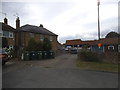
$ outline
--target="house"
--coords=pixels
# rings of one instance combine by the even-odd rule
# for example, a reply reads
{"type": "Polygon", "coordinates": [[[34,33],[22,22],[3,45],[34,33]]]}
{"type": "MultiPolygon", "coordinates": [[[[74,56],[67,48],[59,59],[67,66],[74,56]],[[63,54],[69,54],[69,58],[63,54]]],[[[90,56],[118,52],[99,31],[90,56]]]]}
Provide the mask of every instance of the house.
{"type": "Polygon", "coordinates": [[[89,49],[92,44],[93,40],[89,41],[83,41],[79,39],[75,39],[73,40],[66,40],[65,47],[71,46],[69,47],[73,48],[82,49],[83,47],[87,47],[89,49]]]}
{"type": "Polygon", "coordinates": [[[92,51],[97,51],[98,49],[97,50],[98,46],[98,43],[101,43],[101,47],[99,48],[101,51],[102,52],[120,52],[120,44],[118,40],[120,39],[118,38],[103,38],[99,41],[97,40],[92,42],[91,47],[92,51]],[[95,50],[95,48],[96,48],[96,49],[95,50]]]}
{"type": "Polygon", "coordinates": [[[41,42],[45,39],[43,38],[48,38],[51,42],[52,46],[52,50],[58,50],[58,49],[60,46],[59,42],[57,40],[58,35],[57,35],[45,28],[44,27],[41,23],[40,26],[31,25],[27,24],[20,27],[20,21],[19,17],[17,17],[16,22],[17,36],[16,37],[17,39],[16,44],[19,49],[22,48],[23,48],[27,47],[28,43],[31,38],[33,38],[37,41],[41,41],[41,42]]]}
{"type": "Polygon", "coordinates": [[[4,40],[3,42],[5,42],[6,39],[8,41],[6,43],[8,44],[4,46],[1,45],[4,49],[5,47],[10,48],[14,48],[14,47],[16,44],[16,29],[12,27],[9,25],[8,26],[8,22],[7,18],[4,18],[4,23],[0,22],[0,26],[2,26],[0,32],[0,39],[1,37],[3,41],[4,40]]]}
{"type": "Polygon", "coordinates": [[[120,52],[120,43],[118,43],[119,41],[118,40],[120,39],[116,38],[103,38],[99,41],[100,40],[93,40],[83,41],[79,39],[71,40],[66,40],[65,46],[68,47],[66,46],[71,46],[71,48],[75,48],[82,49],[83,47],[87,47],[90,51],[95,52],[103,52],[101,53],[108,52],[120,52]],[[102,44],[100,45],[102,46],[98,47],[98,43],[102,44]]]}

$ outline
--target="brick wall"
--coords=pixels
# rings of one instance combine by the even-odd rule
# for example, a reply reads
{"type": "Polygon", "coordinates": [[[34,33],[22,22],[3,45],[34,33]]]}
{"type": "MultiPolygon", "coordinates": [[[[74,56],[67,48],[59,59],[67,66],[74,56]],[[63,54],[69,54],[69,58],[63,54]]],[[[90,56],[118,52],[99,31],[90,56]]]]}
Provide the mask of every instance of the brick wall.
{"type": "MultiPolygon", "coordinates": [[[[49,38],[52,37],[52,42],[51,40],[52,45],[52,49],[55,50],[56,50],[60,47],[58,41],[57,40],[57,36],[43,35],[41,34],[33,33],[34,35],[34,37],[36,41],[40,41],[40,39],[41,35],[45,38],[51,39],[49,38]]],[[[21,45],[24,45],[24,47],[27,47],[29,41],[31,37],[29,32],[21,32],[21,45]]],[[[19,42],[19,41],[18,40],[18,42],[19,42]]]]}
{"type": "Polygon", "coordinates": [[[103,61],[106,62],[114,63],[118,63],[118,60],[120,63],[119,57],[120,59],[120,53],[116,52],[106,52],[108,53],[104,53],[104,56],[103,61]]]}
{"type": "Polygon", "coordinates": [[[8,45],[10,45],[14,46],[15,44],[15,39],[13,38],[7,38],[8,42],[8,45]]]}

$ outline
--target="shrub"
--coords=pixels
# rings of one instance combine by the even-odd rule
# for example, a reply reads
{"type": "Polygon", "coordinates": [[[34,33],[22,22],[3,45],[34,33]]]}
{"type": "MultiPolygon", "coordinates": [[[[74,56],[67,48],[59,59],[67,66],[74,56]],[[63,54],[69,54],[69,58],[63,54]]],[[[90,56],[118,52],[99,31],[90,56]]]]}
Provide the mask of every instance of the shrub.
{"type": "Polygon", "coordinates": [[[83,50],[79,53],[80,55],[80,59],[84,61],[88,61],[93,62],[93,61],[98,62],[99,61],[99,57],[98,53],[88,51],[84,50],[83,50]]]}
{"type": "Polygon", "coordinates": [[[31,38],[28,43],[28,45],[25,50],[30,51],[50,51],[52,49],[51,42],[50,43],[49,39],[45,38],[43,42],[37,41],[33,38],[31,38]]]}
{"type": "Polygon", "coordinates": [[[43,42],[43,50],[45,51],[49,51],[53,48],[52,47],[50,40],[47,38],[45,38],[43,42]]]}
{"type": "Polygon", "coordinates": [[[34,38],[31,38],[28,43],[28,45],[26,49],[28,51],[35,51],[36,49],[37,42],[36,42],[34,38]]]}
{"type": "Polygon", "coordinates": [[[43,49],[43,43],[39,41],[37,42],[36,43],[36,47],[35,51],[42,51],[43,49]]]}

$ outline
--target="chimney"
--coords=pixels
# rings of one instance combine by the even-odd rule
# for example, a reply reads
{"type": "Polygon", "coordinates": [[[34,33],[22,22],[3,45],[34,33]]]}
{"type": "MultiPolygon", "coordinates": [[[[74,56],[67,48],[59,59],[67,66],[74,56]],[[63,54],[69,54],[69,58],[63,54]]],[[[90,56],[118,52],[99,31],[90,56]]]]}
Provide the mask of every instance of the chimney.
{"type": "Polygon", "coordinates": [[[4,18],[4,23],[7,24],[8,24],[8,19],[6,18],[4,18]]]}
{"type": "Polygon", "coordinates": [[[41,23],[40,26],[41,27],[43,28],[43,25],[41,23]]]}
{"type": "Polygon", "coordinates": [[[19,17],[17,17],[16,22],[16,28],[17,30],[20,26],[20,22],[19,17]]]}

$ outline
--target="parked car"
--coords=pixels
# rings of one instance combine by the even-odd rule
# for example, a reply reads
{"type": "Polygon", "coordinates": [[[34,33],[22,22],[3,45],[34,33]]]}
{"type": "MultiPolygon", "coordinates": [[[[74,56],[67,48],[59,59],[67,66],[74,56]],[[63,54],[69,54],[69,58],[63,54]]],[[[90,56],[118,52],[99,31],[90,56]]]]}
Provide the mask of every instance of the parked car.
{"type": "Polygon", "coordinates": [[[77,54],[77,49],[70,49],[70,53],[73,54],[77,54]]]}
{"type": "Polygon", "coordinates": [[[7,52],[3,49],[1,49],[0,52],[0,60],[2,60],[2,65],[3,65],[9,60],[9,56],[7,52]]]}

